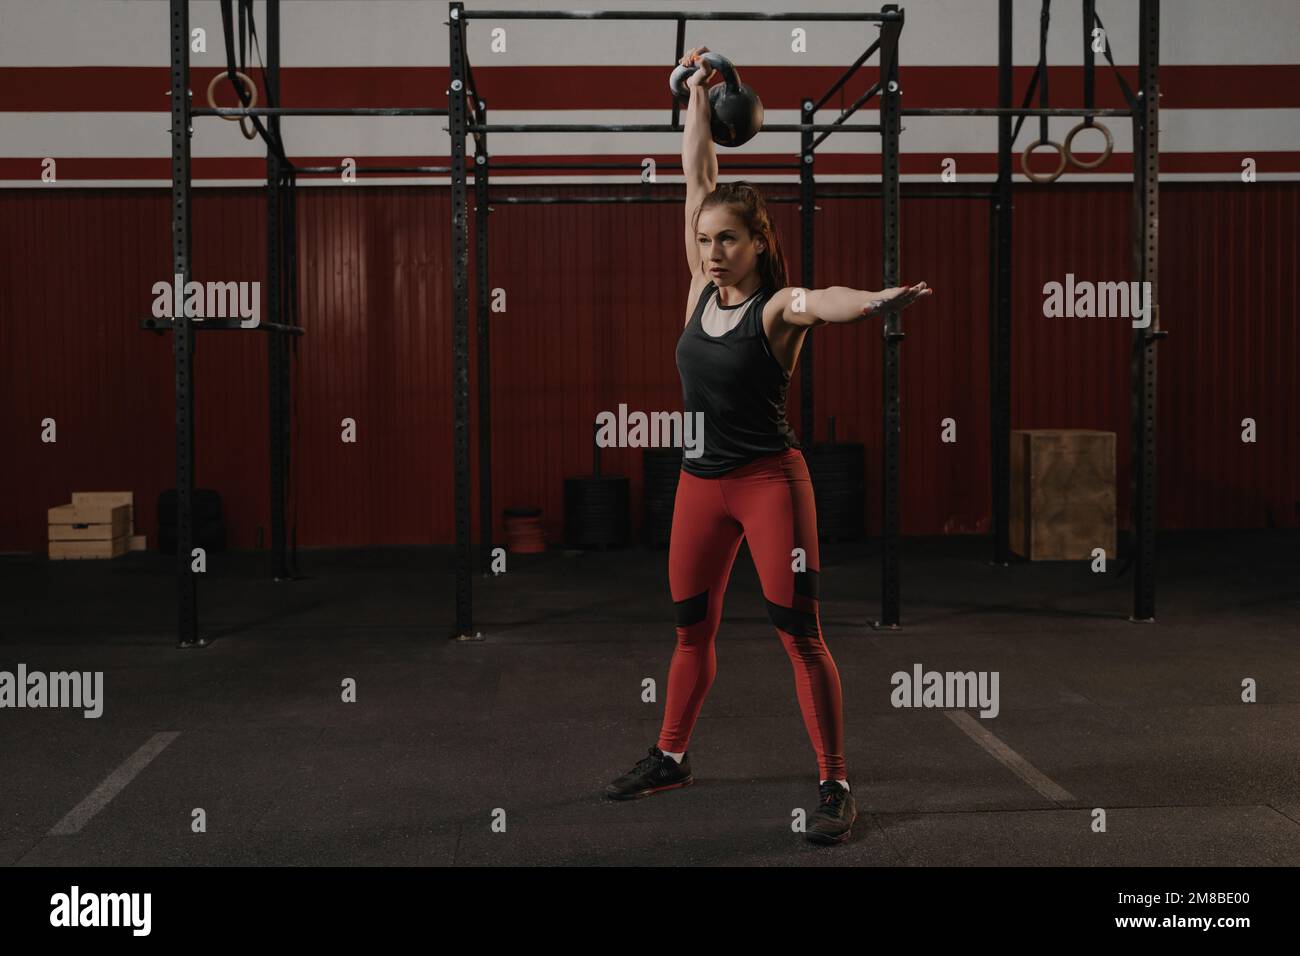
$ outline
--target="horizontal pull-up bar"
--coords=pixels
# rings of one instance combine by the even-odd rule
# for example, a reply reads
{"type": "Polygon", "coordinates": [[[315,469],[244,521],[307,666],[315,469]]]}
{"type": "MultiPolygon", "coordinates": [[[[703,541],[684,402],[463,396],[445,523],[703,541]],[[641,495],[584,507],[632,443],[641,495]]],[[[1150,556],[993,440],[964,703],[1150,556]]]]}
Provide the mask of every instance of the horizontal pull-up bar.
{"type": "MultiPolygon", "coordinates": [[[[636,132],[681,133],[684,128],[668,124],[615,124],[611,125],[597,124],[466,124],[466,132],[498,132],[502,133],[521,132],[636,132]]],[[[853,132],[881,132],[882,126],[862,124],[850,125],[820,124],[764,124],[760,132],[848,131],[853,132]]]]}
{"type": "MultiPolygon", "coordinates": [[[[489,205],[498,203],[504,205],[597,204],[680,203],[685,200],[685,196],[661,196],[545,197],[489,196],[489,205]]],[[[902,199],[996,199],[996,193],[988,191],[954,190],[931,192],[900,191],[902,199]]],[[[815,193],[814,201],[826,199],[881,199],[881,191],[815,193]]],[[[765,196],[766,203],[801,203],[801,196],[765,196]]]]}
{"type": "MultiPolygon", "coordinates": [[[[505,169],[642,169],[642,163],[554,163],[536,162],[538,163],[489,163],[491,170],[505,169]]],[[[781,163],[754,163],[734,162],[720,168],[722,172],[734,169],[798,169],[802,164],[796,161],[781,163]]],[[[681,163],[658,163],[657,169],[681,169],[681,163]]]]}
{"type": "Polygon", "coordinates": [[[256,115],[261,116],[448,116],[448,108],[316,108],[294,107],[217,108],[203,107],[191,110],[192,116],[222,116],[235,117],[256,115]]]}
{"type": "MultiPolygon", "coordinates": [[[[685,196],[633,196],[611,197],[507,197],[489,197],[489,206],[494,203],[516,205],[585,204],[628,204],[651,203],[670,203],[679,204],[685,201],[685,196]]],[[[766,203],[797,203],[801,201],[800,196],[774,196],[765,198],[766,203]]]]}
{"type": "Polygon", "coordinates": [[[489,205],[494,203],[514,205],[588,204],[682,203],[685,197],[675,196],[617,196],[595,197],[517,197],[513,196],[499,197],[489,196],[489,205]]]}
{"type": "Polygon", "coordinates": [[[332,166],[313,166],[305,167],[293,166],[293,172],[303,174],[322,174],[339,173],[350,171],[362,173],[452,173],[452,168],[448,166],[358,166],[354,167],[332,166]]]}
{"type": "MultiPolygon", "coordinates": [[[[257,115],[262,116],[448,116],[446,108],[306,108],[300,107],[278,108],[260,107],[252,108],[194,108],[190,115],[233,117],[257,115]]],[[[1045,108],[915,108],[900,110],[902,116],[991,116],[1128,117],[1133,113],[1125,109],[1045,108]]],[[[608,125],[604,124],[466,124],[467,132],[654,132],[677,133],[684,131],[681,126],[669,124],[608,125]]],[[[853,132],[881,132],[880,125],[813,124],[765,124],[762,132],[828,132],[838,130],[853,132]]],[[[861,98],[862,102],[879,90],[877,84],[861,98]]]]}
{"type": "MultiPolygon", "coordinates": [[[[929,192],[916,192],[900,190],[901,199],[992,199],[997,197],[996,192],[987,191],[949,190],[929,192]]],[[[878,189],[874,191],[849,192],[816,193],[814,197],[818,200],[827,199],[880,199],[882,195],[878,189]]]]}
{"type": "Polygon", "coordinates": [[[1119,116],[1126,117],[1132,115],[1131,111],[1124,109],[1051,108],[916,108],[900,110],[902,116],[1021,116],[1119,116]]]}
{"type": "Polygon", "coordinates": [[[730,21],[850,21],[873,22],[900,21],[904,18],[901,12],[853,13],[818,12],[769,14],[741,12],[657,11],[572,11],[474,10],[464,9],[461,15],[462,20],[479,19],[572,19],[730,21]]]}
{"type": "MultiPolygon", "coordinates": [[[[504,206],[562,206],[566,203],[576,203],[582,206],[600,206],[607,203],[686,203],[686,196],[490,196],[486,204],[500,203],[504,206]]],[[[801,202],[799,196],[767,196],[766,203],[794,203],[801,202]]]]}

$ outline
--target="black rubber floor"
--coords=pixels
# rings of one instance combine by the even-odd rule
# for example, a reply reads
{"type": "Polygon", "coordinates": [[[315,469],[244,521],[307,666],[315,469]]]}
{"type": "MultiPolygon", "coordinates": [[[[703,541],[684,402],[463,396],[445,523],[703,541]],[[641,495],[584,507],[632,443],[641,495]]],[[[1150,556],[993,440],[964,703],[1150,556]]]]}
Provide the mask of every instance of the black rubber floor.
{"type": "Polygon", "coordinates": [[[0,671],[103,671],[103,716],[65,708],[0,708],[0,863],[11,865],[285,864],[1186,865],[1300,865],[1300,535],[1278,532],[1162,535],[1155,624],[1129,623],[1133,574],[1093,574],[1086,563],[991,566],[986,539],[908,539],[903,547],[903,628],[876,632],[880,571],[873,543],[823,550],[822,626],[843,681],[848,771],[860,815],[851,840],[838,847],[812,847],[791,824],[817,800],[817,765],[798,710],[791,666],[767,618],[752,561],[741,549],[718,641],[718,675],[690,744],[696,785],[628,803],[606,801],[602,788],[656,743],[674,636],[664,550],[514,556],[507,576],[473,579],[477,643],[455,644],[450,549],[299,552],[300,581],[270,582],[264,553],[213,554],[200,589],[201,631],[215,640],[205,649],[176,649],[173,558],[141,553],[108,562],[48,562],[38,557],[0,557],[0,671]],[[999,672],[999,713],[891,706],[891,673],[924,670],[999,672]],[[657,682],[659,702],[642,702],[644,681],[657,682]],[[1243,703],[1243,682],[1254,682],[1258,702],[1243,703]],[[355,681],[356,703],[341,700],[347,680],[355,681]]]}

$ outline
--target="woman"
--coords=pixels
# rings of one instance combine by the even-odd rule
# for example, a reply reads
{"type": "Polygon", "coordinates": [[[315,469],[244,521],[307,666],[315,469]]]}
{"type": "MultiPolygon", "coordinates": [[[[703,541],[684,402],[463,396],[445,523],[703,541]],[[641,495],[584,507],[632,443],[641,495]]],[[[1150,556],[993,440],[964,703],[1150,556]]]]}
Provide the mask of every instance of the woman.
{"type": "MultiPolygon", "coordinates": [[[[785,418],[786,392],[807,328],[830,323],[848,323],[903,307],[933,292],[923,283],[871,293],[838,286],[814,291],[787,287],[784,258],[761,195],[747,182],[716,185],[717,163],[710,134],[709,65],[702,63],[687,81],[689,102],[684,123],[683,167],[687,183],[685,242],[692,280],[677,357],[686,414],[704,413],[703,454],[684,458],[676,496],[670,541],[669,583],[676,610],[677,643],[670,665],[664,717],[658,742],[633,769],[607,786],[609,798],[630,799],[692,784],[687,743],[717,669],[714,648],[728,578],[742,538],[746,539],[759,574],[769,615],[793,665],[800,708],[820,769],[819,805],[806,833],[811,842],[837,843],[847,838],[857,814],[844,762],[841,690],[838,672],[821,634],[818,607],[819,556],[813,489],[797,439],[785,418]]],[[[698,47],[682,58],[682,65],[696,64],[708,47],[698,47]]]]}

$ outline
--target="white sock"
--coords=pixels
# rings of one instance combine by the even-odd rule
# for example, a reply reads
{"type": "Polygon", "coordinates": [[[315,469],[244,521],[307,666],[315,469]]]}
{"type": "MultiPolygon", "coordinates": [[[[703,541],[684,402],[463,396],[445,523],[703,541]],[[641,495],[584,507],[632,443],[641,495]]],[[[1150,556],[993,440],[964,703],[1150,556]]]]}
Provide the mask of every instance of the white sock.
{"type": "Polygon", "coordinates": [[[685,752],[678,753],[668,752],[662,752],[667,756],[672,758],[680,765],[685,752]]]}
{"type": "MultiPolygon", "coordinates": [[[[843,786],[846,791],[850,790],[847,780],[837,780],[836,782],[843,786]]],[[[822,785],[823,784],[829,781],[826,780],[821,780],[822,785]]]]}

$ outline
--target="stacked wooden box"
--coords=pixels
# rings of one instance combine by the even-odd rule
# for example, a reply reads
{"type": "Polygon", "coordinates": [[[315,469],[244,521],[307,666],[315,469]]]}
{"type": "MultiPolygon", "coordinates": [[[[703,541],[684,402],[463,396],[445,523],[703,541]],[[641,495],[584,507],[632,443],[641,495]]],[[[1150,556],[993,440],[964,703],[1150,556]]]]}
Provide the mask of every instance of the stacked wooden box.
{"type": "Polygon", "coordinates": [[[145,536],[134,534],[133,511],[133,492],[73,492],[71,503],[48,509],[48,553],[50,559],[114,558],[129,551],[145,550],[145,536]]]}
{"type": "Polygon", "coordinates": [[[1011,477],[1009,527],[1011,550],[1031,560],[1076,560],[1092,558],[1093,549],[1103,548],[1108,559],[1116,554],[1115,433],[1081,429],[1031,429],[1011,431],[1011,477]]]}

